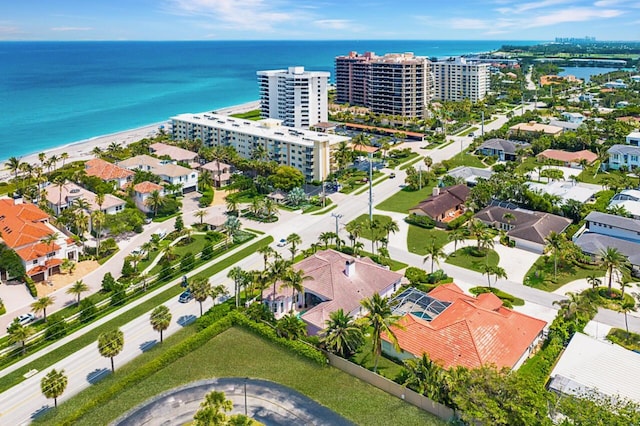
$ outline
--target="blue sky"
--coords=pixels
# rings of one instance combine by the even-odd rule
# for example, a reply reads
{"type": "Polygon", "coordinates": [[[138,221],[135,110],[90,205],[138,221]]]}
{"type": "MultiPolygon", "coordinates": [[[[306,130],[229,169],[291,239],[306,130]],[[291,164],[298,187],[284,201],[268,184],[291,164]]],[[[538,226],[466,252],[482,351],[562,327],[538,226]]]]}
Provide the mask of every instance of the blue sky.
{"type": "Polygon", "coordinates": [[[447,39],[552,40],[555,36],[568,37],[594,36],[601,40],[640,40],[640,0],[529,0],[519,1],[497,0],[453,0],[445,1],[421,0],[132,0],[6,0],[0,16],[0,40],[217,40],[276,39],[447,39]]]}

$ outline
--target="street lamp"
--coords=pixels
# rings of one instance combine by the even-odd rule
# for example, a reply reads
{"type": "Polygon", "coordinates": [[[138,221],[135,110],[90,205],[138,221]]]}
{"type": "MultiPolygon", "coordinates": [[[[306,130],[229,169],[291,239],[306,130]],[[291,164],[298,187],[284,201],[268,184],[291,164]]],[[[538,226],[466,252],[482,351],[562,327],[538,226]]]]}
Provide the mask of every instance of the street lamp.
{"type": "Polygon", "coordinates": [[[336,241],[336,245],[339,250],[340,248],[339,227],[339,219],[343,217],[343,215],[341,214],[331,213],[331,217],[335,218],[335,225],[336,241]]]}
{"type": "Polygon", "coordinates": [[[247,382],[248,378],[246,376],[244,379],[244,406],[245,414],[246,418],[248,416],[247,397],[247,382]]]}

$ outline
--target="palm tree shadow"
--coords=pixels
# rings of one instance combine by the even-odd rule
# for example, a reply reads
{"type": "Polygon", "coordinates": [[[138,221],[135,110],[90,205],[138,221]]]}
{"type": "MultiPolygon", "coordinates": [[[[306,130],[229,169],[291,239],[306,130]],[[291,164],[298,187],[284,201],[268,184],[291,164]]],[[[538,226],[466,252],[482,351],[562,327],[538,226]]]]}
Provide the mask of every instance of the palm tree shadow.
{"type": "Polygon", "coordinates": [[[140,344],[139,347],[142,352],[145,352],[153,348],[158,342],[158,341],[154,339],[154,340],[147,341],[140,344]]]}
{"type": "Polygon", "coordinates": [[[30,418],[35,420],[36,419],[44,414],[53,408],[54,407],[52,407],[48,405],[43,405],[32,413],[30,417],[30,418]]]}
{"type": "Polygon", "coordinates": [[[180,326],[184,327],[192,323],[197,319],[195,315],[182,315],[177,321],[177,322],[180,326]]]}
{"type": "Polygon", "coordinates": [[[101,368],[103,369],[98,369],[94,370],[87,375],[87,381],[91,384],[95,384],[101,380],[109,373],[110,373],[110,370],[106,368],[101,368]]]}

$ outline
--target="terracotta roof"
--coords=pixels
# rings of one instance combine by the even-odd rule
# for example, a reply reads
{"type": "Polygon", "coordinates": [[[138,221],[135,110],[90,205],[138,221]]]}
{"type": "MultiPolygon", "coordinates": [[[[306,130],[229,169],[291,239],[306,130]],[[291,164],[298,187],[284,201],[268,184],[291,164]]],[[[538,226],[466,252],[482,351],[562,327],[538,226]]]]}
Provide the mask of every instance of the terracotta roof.
{"type": "Polygon", "coordinates": [[[172,159],[178,161],[188,161],[196,159],[199,155],[195,152],[175,146],[170,145],[162,143],[154,143],[149,146],[150,150],[155,154],[159,156],[168,156],[172,159]]]}
{"type": "Polygon", "coordinates": [[[225,169],[230,170],[232,166],[228,164],[221,162],[216,161],[212,161],[198,167],[201,169],[206,170],[207,170],[217,175],[218,171],[219,169],[222,175],[224,173],[225,169]]]}
{"type": "Polygon", "coordinates": [[[40,257],[46,256],[48,253],[60,250],[61,247],[55,243],[50,245],[42,242],[37,243],[15,251],[23,260],[27,261],[31,261],[40,257]]]}
{"type": "Polygon", "coordinates": [[[545,238],[553,231],[560,233],[564,231],[572,222],[570,219],[548,213],[533,211],[528,211],[517,209],[509,209],[497,206],[489,206],[479,211],[474,217],[489,225],[497,227],[497,223],[506,224],[512,228],[507,232],[508,236],[541,244],[545,244],[545,238]],[[503,218],[506,213],[512,214],[515,218],[509,222],[503,218]]]}
{"type": "Polygon", "coordinates": [[[149,181],[145,181],[135,185],[133,188],[136,192],[143,194],[151,193],[154,191],[162,191],[164,188],[160,185],[149,181]]]}
{"type": "Polygon", "coordinates": [[[57,266],[62,264],[62,259],[53,258],[48,260],[47,260],[44,265],[39,265],[27,271],[27,275],[32,276],[42,272],[44,272],[50,268],[57,266]]]}
{"type": "Polygon", "coordinates": [[[428,295],[436,299],[446,296],[452,303],[439,315],[429,322],[407,313],[401,320],[404,330],[397,327],[393,329],[401,348],[417,357],[426,352],[432,360],[446,369],[456,366],[463,366],[469,368],[477,368],[483,365],[494,364],[499,368],[506,367],[513,368],[546,325],[545,321],[539,320],[503,307],[501,300],[491,293],[483,294],[476,298],[466,295],[454,284],[445,284],[435,289],[428,295]]]}
{"type": "Polygon", "coordinates": [[[519,123],[510,127],[510,130],[514,131],[529,132],[535,133],[536,132],[541,132],[546,134],[555,135],[560,134],[563,129],[559,127],[547,125],[534,122],[530,122],[526,123],[519,123]]]}
{"type": "Polygon", "coordinates": [[[87,161],[85,164],[86,170],[86,174],[90,176],[94,176],[107,181],[118,179],[123,179],[134,175],[133,172],[117,165],[108,162],[97,158],[87,161]]]}
{"type": "Polygon", "coordinates": [[[375,153],[379,151],[378,147],[362,145],[363,144],[351,144],[353,150],[355,151],[369,153],[375,153]]]}
{"type": "Polygon", "coordinates": [[[410,209],[410,212],[414,210],[420,210],[433,219],[437,218],[443,214],[461,204],[464,204],[469,196],[470,190],[465,184],[460,184],[440,189],[440,194],[431,196],[416,206],[410,209]]]}
{"type": "Polygon", "coordinates": [[[8,247],[15,249],[30,244],[37,243],[43,238],[54,233],[43,221],[47,219],[48,215],[33,204],[14,204],[13,199],[0,199],[0,237],[8,247]]]}
{"type": "Polygon", "coordinates": [[[547,149],[537,155],[541,157],[564,162],[570,162],[579,163],[582,159],[586,160],[589,165],[594,162],[598,159],[598,155],[588,150],[583,150],[575,152],[564,151],[564,150],[547,149]]]}
{"type": "MultiPolygon", "coordinates": [[[[360,301],[384,290],[402,279],[402,274],[391,271],[375,263],[369,258],[357,258],[332,250],[326,250],[318,252],[294,265],[293,268],[297,270],[303,270],[306,275],[314,278],[304,282],[305,291],[312,293],[324,301],[302,314],[301,318],[308,323],[313,325],[320,329],[324,329],[331,313],[340,309],[350,313],[357,309],[360,305],[360,301]],[[346,261],[353,262],[353,271],[350,276],[346,275],[346,261]]],[[[276,285],[277,297],[282,297],[292,290],[276,285]]],[[[273,287],[269,286],[263,293],[263,298],[273,298],[273,287]]]]}

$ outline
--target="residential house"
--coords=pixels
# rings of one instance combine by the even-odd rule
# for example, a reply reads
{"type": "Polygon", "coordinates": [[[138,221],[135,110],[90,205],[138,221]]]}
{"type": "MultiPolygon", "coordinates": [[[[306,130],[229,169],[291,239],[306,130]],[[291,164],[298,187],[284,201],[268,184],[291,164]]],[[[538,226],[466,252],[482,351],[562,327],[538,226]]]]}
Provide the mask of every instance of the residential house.
{"type": "Polygon", "coordinates": [[[633,219],[611,214],[593,211],[585,217],[585,230],[587,231],[635,242],[640,244],[640,220],[633,219]]]}
{"type": "Polygon", "coordinates": [[[8,247],[12,249],[19,255],[25,268],[27,275],[36,282],[46,280],[51,275],[59,272],[60,266],[65,258],[78,259],[79,249],[74,240],[49,223],[49,215],[33,204],[23,204],[21,199],[0,199],[0,240],[8,247]],[[53,242],[44,242],[49,236],[57,236],[53,242]]]}
{"type": "Polygon", "coordinates": [[[139,155],[119,162],[119,165],[130,170],[141,170],[148,171],[159,177],[165,182],[174,185],[180,185],[184,194],[198,190],[198,171],[187,168],[166,160],[162,160],[146,155],[139,155]]]}
{"type": "Polygon", "coordinates": [[[636,146],[640,146],[640,132],[632,132],[626,136],[625,141],[627,145],[636,146]]]}
{"type": "Polygon", "coordinates": [[[465,166],[460,166],[455,168],[448,171],[446,175],[450,176],[459,181],[464,181],[467,186],[472,187],[476,185],[479,179],[487,180],[495,173],[489,169],[484,169],[475,167],[465,166]]]}
{"type": "Polygon", "coordinates": [[[537,158],[540,160],[549,160],[560,163],[565,167],[578,168],[582,168],[582,163],[584,162],[588,165],[592,164],[598,159],[598,155],[588,150],[584,150],[573,152],[555,149],[547,149],[538,154],[537,158]]]}
{"type": "Polygon", "coordinates": [[[595,201],[595,194],[601,190],[601,186],[572,181],[565,181],[559,180],[546,183],[528,182],[527,185],[534,191],[559,197],[563,205],[569,200],[574,200],[584,204],[595,201]]]}
{"type": "Polygon", "coordinates": [[[434,187],[432,196],[421,202],[416,206],[410,209],[408,213],[429,217],[438,223],[443,224],[449,222],[464,213],[465,209],[465,203],[471,190],[464,184],[460,184],[444,188],[434,187]]]}
{"type": "Polygon", "coordinates": [[[598,262],[601,257],[601,253],[610,247],[615,248],[622,254],[627,257],[631,267],[632,276],[640,276],[640,244],[633,242],[593,232],[583,232],[573,238],[573,242],[580,248],[582,252],[590,257],[592,262],[598,262]]]}
{"type": "Polygon", "coordinates": [[[580,397],[589,393],[593,393],[617,399],[627,399],[640,405],[640,389],[635,381],[629,378],[640,377],[640,355],[615,344],[598,340],[578,332],[574,334],[551,373],[548,388],[556,392],[580,397]]]}
{"type": "Polygon", "coordinates": [[[198,158],[198,153],[185,149],[176,146],[163,143],[154,143],[149,146],[150,152],[158,157],[168,157],[175,161],[189,163],[193,163],[197,162],[198,158]]]}
{"type": "Polygon", "coordinates": [[[88,176],[93,176],[108,182],[114,182],[117,188],[120,189],[124,188],[128,183],[133,180],[134,173],[132,171],[101,159],[96,158],[90,160],[85,163],[85,171],[88,176]]]}
{"type": "Polygon", "coordinates": [[[525,142],[502,139],[495,138],[484,141],[477,150],[481,155],[498,157],[498,161],[516,161],[519,156],[519,151],[524,149],[530,147],[530,144],[525,142]]]}
{"type": "Polygon", "coordinates": [[[201,171],[206,170],[210,173],[213,178],[215,187],[221,187],[230,184],[232,173],[232,166],[230,165],[216,160],[202,165],[197,168],[201,171]]]}
{"type": "Polygon", "coordinates": [[[296,294],[294,299],[293,290],[279,281],[265,289],[262,295],[263,301],[278,319],[290,311],[299,312],[299,317],[306,323],[308,335],[315,335],[324,329],[331,313],[341,309],[355,318],[366,314],[360,302],[376,293],[389,298],[399,287],[403,276],[377,264],[368,258],[357,258],[332,250],[322,250],[294,265],[293,269],[302,271],[310,278],[303,282],[304,291],[296,294]]]}
{"type": "Polygon", "coordinates": [[[619,206],[624,208],[631,216],[632,218],[640,220],[640,190],[632,189],[626,189],[613,196],[609,204],[609,207],[619,206]]]}
{"type": "Polygon", "coordinates": [[[403,359],[421,357],[423,353],[428,355],[430,359],[445,369],[460,366],[471,369],[477,368],[487,365],[494,365],[498,368],[518,369],[541,341],[546,322],[504,307],[501,300],[492,293],[485,293],[474,297],[467,295],[456,285],[452,283],[438,286],[427,294],[412,288],[407,289],[390,302],[394,309],[394,314],[402,316],[400,326],[391,327],[401,349],[398,353],[389,340],[387,334],[382,335],[383,351],[393,357],[403,359]]]}
{"type": "Polygon", "coordinates": [[[561,134],[564,130],[560,127],[554,126],[538,123],[534,121],[531,121],[527,123],[519,123],[510,127],[510,132],[521,133],[532,133],[545,134],[553,136],[557,136],[561,134]]]}
{"type": "Polygon", "coordinates": [[[614,81],[610,81],[603,84],[602,86],[609,89],[625,89],[628,87],[626,83],[622,80],[621,79],[617,79],[614,81]]]}
{"type": "Polygon", "coordinates": [[[149,181],[145,181],[134,185],[133,189],[134,193],[133,197],[137,208],[143,212],[148,213],[152,212],[152,210],[147,204],[147,200],[155,190],[162,196],[165,196],[164,187],[158,184],[149,181]]]}
{"type": "Polygon", "coordinates": [[[563,112],[561,115],[563,119],[569,122],[573,123],[580,124],[584,121],[585,117],[583,114],[574,112],[563,112]]]}
{"type": "Polygon", "coordinates": [[[511,209],[498,206],[489,206],[479,211],[474,217],[480,220],[487,225],[505,231],[510,240],[514,242],[516,247],[537,253],[542,253],[546,244],[545,239],[551,232],[562,233],[572,222],[570,219],[548,213],[518,209],[511,209]],[[508,213],[514,217],[505,216],[508,213]]]}
{"type": "Polygon", "coordinates": [[[549,120],[549,121],[548,125],[562,128],[563,131],[577,131],[582,125],[582,123],[577,123],[568,121],[554,120],[549,120]]]}
{"type": "Polygon", "coordinates": [[[609,159],[607,168],[617,170],[624,167],[628,170],[631,170],[637,167],[640,167],[640,146],[629,145],[613,144],[607,151],[609,159]]]}
{"type": "Polygon", "coordinates": [[[115,214],[124,210],[126,203],[127,202],[111,194],[104,194],[104,199],[101,205],[97,205],[96,194],[72,182],[67,181],[61,186],[54,184],[49,185],[44,189],[48,206],[53,210],[55,215],[59,215],[62,211],[72,206],[76,200],[84,200],[88,205],[88,212],[101,211],[106,214],[115,214]]]}

